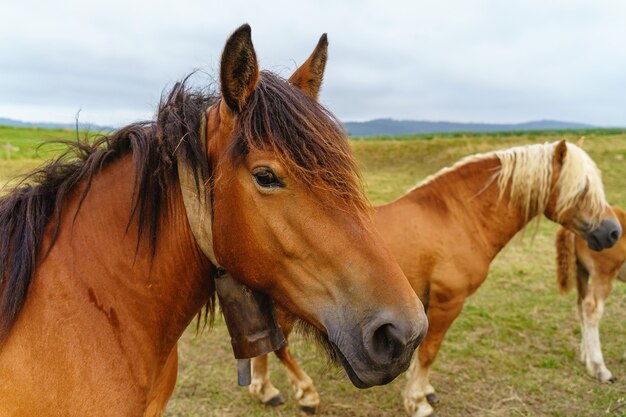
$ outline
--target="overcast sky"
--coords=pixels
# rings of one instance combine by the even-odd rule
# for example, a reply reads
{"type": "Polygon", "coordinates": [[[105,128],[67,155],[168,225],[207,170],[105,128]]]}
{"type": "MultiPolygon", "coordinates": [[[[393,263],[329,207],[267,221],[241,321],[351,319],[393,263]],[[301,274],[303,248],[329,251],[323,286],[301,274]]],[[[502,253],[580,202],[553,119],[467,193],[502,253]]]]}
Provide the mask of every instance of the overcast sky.
{"type": "MultiPolygon", "coordinates": [[[[499,0],[379,1],[239,1],[179,0],[173,1],[3,0],[1,8],[0,43],[0,116],[30,121],[72,122],[79,108],[81,121],[116,126],[152,117],[161,91],[196,68],[217,76],[221,51],[228,35],[244,21],[251,24],[253,40],[261,66],[287,77],[310,54],[322,32],[329,33],[329,58],[321,100],[344,121],[384,118],[476,122],[518,122],[541,119],[575,121],[607,126],[626,126],[626,1],[529,0],[512,2],[499,0]]],[[[198,82],[209,82],[207,76],[197,78],[198,82]]]]}

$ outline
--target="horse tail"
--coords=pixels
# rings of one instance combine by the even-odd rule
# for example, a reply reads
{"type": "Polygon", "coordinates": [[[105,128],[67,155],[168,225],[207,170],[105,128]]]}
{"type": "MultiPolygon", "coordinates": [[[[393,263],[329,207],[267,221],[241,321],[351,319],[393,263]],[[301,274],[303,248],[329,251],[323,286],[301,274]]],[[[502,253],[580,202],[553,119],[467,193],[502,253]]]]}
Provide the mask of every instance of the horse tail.
{"type": "Polygon", "coordinates": [[[555,242],[557,258],[557,283],[562,294],[564,294],[570,291],[577,279],[577,261],[575,251],[575,235],[571,232],[564,228],[560,228],[557,233],[555,242]]]}

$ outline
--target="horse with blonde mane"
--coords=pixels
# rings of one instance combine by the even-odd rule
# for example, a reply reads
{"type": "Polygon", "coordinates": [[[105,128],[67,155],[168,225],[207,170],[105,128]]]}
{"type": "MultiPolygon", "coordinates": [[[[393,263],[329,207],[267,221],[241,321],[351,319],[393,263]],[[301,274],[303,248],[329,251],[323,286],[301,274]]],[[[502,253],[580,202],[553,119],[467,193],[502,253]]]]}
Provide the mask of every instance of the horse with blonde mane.
{"type": "MultiPolygon", "coordinates": [[[[477,290],[487,277],[489,265],[505,245],[534,218],[542,214],[579,236],[595,250],[611,247],[619,239],[621,228],[605,198],[600,172],[589,156],[576,145],[562,141],[556,143],[536,144],[470,156],[428,178],[396,201],[375,208],[375,224],[407,276],[414,290],[427,308],[429,330],[407,375],[408,383],[404,393],[404,406],[412,417],[432,416],[437,398],[434,387],[429,383],[429,372],[448,328],[462,310],[465,299],[477,290]]],[[[306,412],[317,412],[319,397],[311,379],[299,366],[286,346],[275,352],[286,367],[299,404],[306,412]]],[[[278,390],[270,383],[266,356],[253,359],[253,379],[250,392],[266,404],[277,404],[283,401],[278,390]]],[[[291,331],[293,324],[279,310],[280,322],[286,336],[291,331]]]]}
{"type": "Polygon", "coordinates": [[[73,152],[47,164],[31,175],[30,180],[0,199],[0,416],[160,416],[176,380],[176,342],[205,304],[212,313],[216,278],[222,267],[239,282],[271,296],[276,304],[312,327],[340,361],[353,383],[360,388],[387,383],[408,368],[412,354],[427,329],[424,309],[399,267],[375,231],[347,139],[337,120],[316,100],[326,61],[326,36],[322,37],[312,56],[287,80],[259,70],[248,24],[235,31],[226,42],[220,66],[221,95],[211,94],[177,84],[160,105],[155,122],[135,123],[93,143],[75,142],[73,152]],[[190,188],[195,194],[190,198],[205,201],[207,212],[190,214],[183,203],[190,188]],[[210,241],[200,241],[191,225],[198,216],[206,221],[199,224],[210,241]],[[183,190],[183,178],[192,179],[183,190]]]}
{"type": "MultiPolygon", "coordinates": [[[[603,356],[599,332],[599,326],[604,310],[605,301],[612,289],[613,284],[616,278],[626,283],[626,234],[623,234],[618,243],[611,248],[599,252],[591,251],[582,239],[565,228],[561,228],[557,233],[555,242],[557,258],[557,282],[562,293],[568,292],[575,284],[577,291],[577,305],[581,329],[580,360],[586,367],[588,374],[601,382],[612,383],[616,381],[610,370],[606,367],[603,356]]],[[[626,211],[619,208],[612,207],[621,224],[622,229],[626,228],[626,211]]]]}

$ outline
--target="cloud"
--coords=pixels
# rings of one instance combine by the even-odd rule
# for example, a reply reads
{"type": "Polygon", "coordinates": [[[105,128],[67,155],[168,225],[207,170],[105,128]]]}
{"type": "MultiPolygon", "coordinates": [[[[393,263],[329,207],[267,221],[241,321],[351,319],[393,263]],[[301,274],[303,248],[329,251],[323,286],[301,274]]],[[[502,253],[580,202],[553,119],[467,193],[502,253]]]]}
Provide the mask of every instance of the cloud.
{"type": "Polygon", "coordinates": [[[253,40],[262,66],[286,76],[308,56],[322,32],[328,32],[330,41],[329,62],[321,99],[343,120],[361,120],[378,117],[464,121],[509,122],[549,118],[586,122],[601,125],[626,125],[622,95],[626,82],[626,55],[621,52],[626,30],[621,18],[626,15],[626,3],[619,1],[592,2],[567,0],[510,2],[469,0],[429,2],[404,1],[288,2],[227,1],[221,2],[183,0],[175,2],[113,0],[89,2],[61,0],[45,3],[24,0],[3,5],[3,24],[0,28],[0,38],[11,41],[0,43],[0,116],[32,120],[71,122],[77,110],[82,107],[81,117],[90,122],[118,125],[151,116],[162,90],[195,69],[216,73],[223,44],[229,33],[245,21],[253,27],[253,40]]]}

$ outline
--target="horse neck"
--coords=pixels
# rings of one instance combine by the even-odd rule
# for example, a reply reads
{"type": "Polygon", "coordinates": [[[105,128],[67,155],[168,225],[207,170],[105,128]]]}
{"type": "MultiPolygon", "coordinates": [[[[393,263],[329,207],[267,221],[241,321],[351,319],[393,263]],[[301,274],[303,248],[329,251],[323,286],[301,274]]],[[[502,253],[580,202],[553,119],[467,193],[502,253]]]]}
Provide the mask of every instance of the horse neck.
{"type": "Polygon", "coordinates": [[[69,275],[59,278],[67,281],[62,285],[71,286],[91,302],[91,306],[108,313],[109,322],[117,320],[120,332],[134,332],[133,340],[148,340],[161,354],[169,352],[186,327],[207,301],[214,288],[209,263],[200,253],[189,227],[179,189],[167,202],[167,215],[161,215],[154,254],[153,256],[146,231],[138,244],[137,237],[137,215],[127,227],[134,196],[134,181],[132,156],[127,156],[113,163],[96,176],[79,211],[77,210],[83,185],[73,193],[64,209],[58,240],[49,255],[41,265],[42,269],[49,262],[67,265],[67,259],[71,259],[69,275]]]}
{"type": "Polygon", "coordinates": [[[491,261],[514,236],[527,225],[529,221],[522,208],[510,204],[509,185],[501,196],[497,180],[492,180],[500,167],[500,161],[495,156],[467,163],[451,171],[445,172],[413,190],[402,198],[419,205],[432,206],[433,212],[439,212],[441,216],[446,216],[445,222],[451,227],[458,227],[465,231],[473,240],[475,245],[479,245],[487,259],[491,261]]]}

